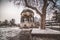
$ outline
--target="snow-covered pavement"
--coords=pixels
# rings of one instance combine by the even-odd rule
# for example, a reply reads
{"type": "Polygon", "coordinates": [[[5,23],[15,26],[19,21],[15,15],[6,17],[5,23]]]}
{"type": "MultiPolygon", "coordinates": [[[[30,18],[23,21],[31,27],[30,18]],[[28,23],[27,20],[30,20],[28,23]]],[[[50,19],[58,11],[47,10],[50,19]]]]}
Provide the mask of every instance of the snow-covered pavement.
{"type": "Polygon", "coordinates": [[[47,26],[45,27],[52,28],[50,27],[55,28],[60,28],[60,26],[47,26]]]}
{"type": "Polygon", "coordinates": [[[6,36],[7,37],[13,37],[19,34],[21,30],[32,30],[32,32],[30,33],[35,34],[60,34],[60,31],[54,30],[47,28],[44,30],[43,30],[39,28],[27,29],[21,29],[18,27],[11,27],[13,28],[9,27],[7,28],[0,28],[0,40],[7,40],[6,36]]]}
{"type": "Polygon", "coordinates": [[[37,28],[39,29],[35,28],[31,30],[33,31],[30,33],[35,34],[60,34],[60,31],[54,30],[47,28],[45,30],[43,29],[37,28]]]}
{"type": "Polygon", "coordinates": [[[15,28],[14,26],[13,28],[9,27],[7,28],[0,28],[0,40],[7,40],[7,37],[13,37],[17,35],[18,35],[18,34],[21,30],[17,27],[15,28]]]}

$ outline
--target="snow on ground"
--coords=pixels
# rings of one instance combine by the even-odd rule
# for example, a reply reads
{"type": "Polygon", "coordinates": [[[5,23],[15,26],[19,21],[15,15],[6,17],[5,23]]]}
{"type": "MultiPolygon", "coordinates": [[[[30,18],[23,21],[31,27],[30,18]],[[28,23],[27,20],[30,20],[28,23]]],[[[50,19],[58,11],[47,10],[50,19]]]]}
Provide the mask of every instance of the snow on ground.
{"type": "Polygon", "coordinates": [[[45,27],[52,28],[50,27],[55,28],[60,28],[60,26],[47,26],[45,27]]]}
{"type": "Polygon", "coordinates": [[[43,29],[37,28],[39,29],[35,28],[34,28],[31,33],[34,34],[60,34],[60,31],[54,30],[47,28],[45,30],[43,29]]]}
{"type": "Polygon", "coordinates": [[[9,27],[7,28],[0,28],[0,40],[7,40],[7,37],[13,37],[17,35],[18,35],[18,34],[21,30],[17,27],[11,27],[13,28],[9,27]]]}
{"type": "Polygon", "coordinates": [[[7,37],[13,37],[19,34],[21,30],[32,30],[32,32],[30,33],[35,34],[60,34],[60,31],[58,31],[47,28],[45,30],[39,29],[41,28],[37,28],[25,29],[21,29],[18,27],[9,27],[5,28],[0,28],[0,40],[7,40],[6,36],[7,37]]]}
{"type": "Polygon", "coordinates": [[[14,28],[7,27],[9,28],[0,28],[0,33],[1,33],[6,36],[11,36],[12,37],[16,35],[21,31],[18,27],[12,27],[14,28]]]}

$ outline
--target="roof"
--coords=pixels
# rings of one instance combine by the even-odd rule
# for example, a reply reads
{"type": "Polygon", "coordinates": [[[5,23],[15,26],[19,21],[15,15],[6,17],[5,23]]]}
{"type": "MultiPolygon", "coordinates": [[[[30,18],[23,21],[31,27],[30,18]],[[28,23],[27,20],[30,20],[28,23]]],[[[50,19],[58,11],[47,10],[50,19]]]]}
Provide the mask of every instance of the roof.
{"type": "Polygon", "coordinates": [[[24,9],[21,13],[22,16],[22,13],[29,12],[33,14],[34,16],[34,12],[32,10],[28,9],[24,9]]]}

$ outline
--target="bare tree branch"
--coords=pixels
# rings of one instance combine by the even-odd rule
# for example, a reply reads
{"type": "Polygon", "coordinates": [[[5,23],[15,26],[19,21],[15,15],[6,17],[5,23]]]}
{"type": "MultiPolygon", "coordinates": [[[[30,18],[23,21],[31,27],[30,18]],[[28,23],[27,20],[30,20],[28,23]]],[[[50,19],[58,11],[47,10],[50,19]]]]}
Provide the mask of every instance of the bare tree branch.
{"type": "Polygon", "coordinates": [[[56,2],[52,1],[54,0],[48,0],[50,1],[54,4],[53,7],[56,7],[56,2]]]}
{"type": "Polygon", "coordinates": [[[28,5],[27,0],[25,0],[25,2],[26,6],[33,9],[37,11],[37,12],[41,17],[41,14],[36,7],[31,7],[33,6],[28,5]]]}

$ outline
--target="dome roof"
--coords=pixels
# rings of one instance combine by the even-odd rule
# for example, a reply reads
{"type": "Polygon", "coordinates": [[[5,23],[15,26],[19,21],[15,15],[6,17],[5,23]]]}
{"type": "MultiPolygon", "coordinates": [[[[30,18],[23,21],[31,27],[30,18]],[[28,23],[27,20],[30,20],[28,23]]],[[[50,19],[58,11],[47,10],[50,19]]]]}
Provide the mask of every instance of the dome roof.
{"type": "Polygon", "coordinates": [[[24,15],[29,16],[34,16],[34,12],[32,10],[26,9],[22,11],[21,15],[24,16],[24,15]]]}

